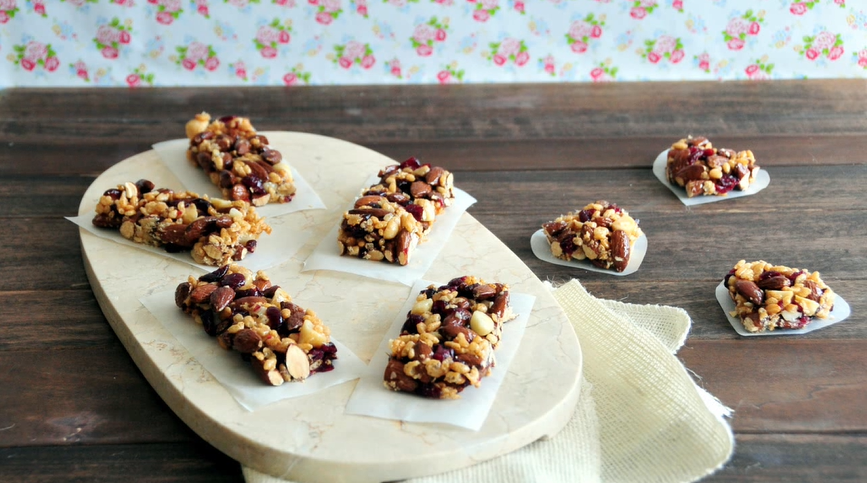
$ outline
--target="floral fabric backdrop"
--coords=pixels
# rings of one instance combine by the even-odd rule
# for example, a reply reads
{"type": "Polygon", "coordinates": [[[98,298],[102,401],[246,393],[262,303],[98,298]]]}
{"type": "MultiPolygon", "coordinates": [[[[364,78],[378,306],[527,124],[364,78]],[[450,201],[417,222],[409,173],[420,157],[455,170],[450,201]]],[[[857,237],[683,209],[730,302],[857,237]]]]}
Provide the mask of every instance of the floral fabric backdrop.
{"type": "Polygon", "coordinates": [[[867,0],[0,0],[0,86],[132,86],[460,83],[500,82],[777,79],[829,77],[867,77],[867,0]]]}

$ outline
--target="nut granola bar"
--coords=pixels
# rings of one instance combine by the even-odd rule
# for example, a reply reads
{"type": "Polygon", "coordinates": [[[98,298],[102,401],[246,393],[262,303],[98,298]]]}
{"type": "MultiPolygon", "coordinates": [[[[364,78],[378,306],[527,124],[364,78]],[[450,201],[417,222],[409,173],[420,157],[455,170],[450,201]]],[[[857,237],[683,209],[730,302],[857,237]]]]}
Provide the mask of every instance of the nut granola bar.
{"type": "Polygon", "coordinates": [[[261,206],[270,203],[286,203],[291,201],[296,191],[289,165],[282,161],[282,156],[280,152],[269,147],[267,137],[257,134],[247,117],[226,116],[212,122],[208,113],[201,113],[186,124],[186,134],[190,141],[190,146],[187,152],[188,159],[199,166],[207,173],[214,184],[221,188],[224,198],[249,202],[255,206],[261,206]]]}
{"type": "Polygon", "coordinates": [[[92,221],[95,226],[118,229],[123,237],[135,242],[153,246],[163,246],[167,252],[190,251],[193,259],[198,263],[215,266],[243,259],[247,254],[255,251],[259,236],[263,233],[270,233],[271,229],[247,202],[212,199],[189,192],[160,189],[154,190],[154,184],[147,180],[140,180],[135,183],[128,182],[104,192],[96,207],[96,214],[92,221]]]}
{"type": "Polygon", "coordinates": [[[340,255],[356,257],[371,260],[407,265],[417,245],[422,237],[423,229],[422,224],[399,204],[381,196],[371,195],[360,198],[355,202],[354,209],[345,212],[339,229],[338,240],[340,255]]]}
{"type": "Polygon", "coordinates": [[[422,223],[426,234],[435,220],[454,200],[453,183],[453,174],[441,167],[421,164],[417,158],[412,157],[397,165],[391,165],[379,171],[379,182],[363,191],[362,196],[376,195],[385,196],[391,201],[398,203],[411,213],[422,223]]]}
{"type": "Polygon", "coordinates": [[[509,301],[509,287],[503,284],[487,283],[470,275],[451,280],[447,285],[437,287],[432,285],[418,295],[398,338],[390,341],[391,352],[384,374],[384,385],[391,390],[413,393],[425,397],[439,399],[457,399],[461,391],[469,385],[479,388],[481,379],[489,374],[495,363],[494,352],[501,339],[503,323],[514,318],[509,301]]]}
{"type": "Polygon", "coordinates": [[[586,206],[578,212],[571,212],[541,226],[550,245],[552,253],[555,257],[568,261],[573,259],[580,260],[588,259],[593,265],[605,269],[612,269],[620,273],[627,267],[635,241],[643,234],[638,225],[638,220],[634,220],[628,213],[615,204],[604,201],[597,201],[586,206]]]}
{"type": "Polygon", "coordinates": [[[785,266],[776,266],[764,261],[748,262],[741,259],[725,277],[725,285],[737,308],[730,314],[740,318],[746,330],[750,332],[772,331],[778,329],[800,329],[806,327],[814,318],[827,319],[833,307],[836,295],[821,279],[819,273],[785,266]]]}
{"type": "Polygon", "coordinates": [[[302,381],[312,374],[332,371],[337,349],[330,341],[330,331],[312,310],[299,307],[283,289],[273,284],[265,273],[260,271],[255,274],[241,266],[231,263],[198,278],[191,277],[176,288],[175,302],[185,313],[190,314],[209,336],[216,337],[222,349],[239,351],[242,357],[250,362],[255,373],[268,385],[278,386],[286,382],[302,381]]]}
{"type": "Polygon", "coordinates": [[[734,189],[743,191],[753,184],[760,169],[755,160],[753,153],[749,150],[737,152],[722,148],[714,148],[706,137],[689,137],[675,142],[667,154],[666,176],[671,183],[685,188],[688,197],[707,195],[724,195],[734,189]]]}

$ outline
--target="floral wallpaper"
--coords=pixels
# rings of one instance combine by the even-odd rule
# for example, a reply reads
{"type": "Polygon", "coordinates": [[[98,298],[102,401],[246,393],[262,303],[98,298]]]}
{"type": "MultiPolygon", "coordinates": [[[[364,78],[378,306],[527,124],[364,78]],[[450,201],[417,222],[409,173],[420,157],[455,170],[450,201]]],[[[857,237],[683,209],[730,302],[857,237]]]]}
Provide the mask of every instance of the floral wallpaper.
{"type": "Polygon", "coordinates": [[[867,77],[867,1],[861,0],[0,0],[0,86],[115,86],[365,84],[530,82],[599,82],[606,81],[777,79],[832,77],[867,77]]]}

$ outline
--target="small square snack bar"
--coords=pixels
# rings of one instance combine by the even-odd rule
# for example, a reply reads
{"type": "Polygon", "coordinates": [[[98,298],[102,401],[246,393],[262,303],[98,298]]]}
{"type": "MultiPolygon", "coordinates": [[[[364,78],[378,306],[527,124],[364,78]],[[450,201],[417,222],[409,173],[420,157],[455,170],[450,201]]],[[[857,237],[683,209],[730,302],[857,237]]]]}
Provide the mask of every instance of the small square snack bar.
{"type": "Polygon", "coordinates": [[[481,379],[489,374],[495,364],[494,351],[501,339],[503,323],[514,318],[510,304],[508,286],[500,283],[487,283],[472,276],[464,276],[452,280],[446,285],[438,287],[432,285],[418,295],[397,339],[390,340],[391,353],[384,374],[384,385],[390,390],[413,393],[427,398],[444,399],[457,399],[461,391],[470,385],[479,388],[481,379]]]}
{"type": "Polygon", "coordinates": [[[154,189],[154,183],[143,179],[134,183],[128,182],[108,190],[100,197],[92,223],[97,227],[118,229],[123,237],[135,242],[153,246],[163,246],[167,252],[190,251],[193,259],[198,263],[214,266],[241,260],[254,251],[261,233],[271,233],[271,229],[249,204],[243,201],[231,201],[200,196],[195,193],[165,189],[154,189]]]}
{"type": "Polygon", "coordinates": [[[249,361],[256,374],[268,385],[278,386],[286,382],[302,381],[312,374],[332,371],[337,349],[330,341],[330,331],[312,310],[299,307],[283,289],[271,283],[267,275],[261,271],[254,274],[246,268],[234,264],[222,266],[215,271],[197,278],[191,277],[176,288],[175,302],[185,313],[190,314],[208,335],[215,337],[222,348],[239,352],[242,358],[249,361]]]}
{"type": "Polygon", "coordinates": [[[722,148],[714,148],[706,137],[689,137],[675,142],[667,154],[666,176],[670,182],[685,189],[688,197],[707,195],[724,195],[732,190],[745,190],[754,183],[760,168],[756,163],[753,153],[749,150],[737,152],[722,148]]]}
{"type": "Polygon", "coordinates": [[[555,257],[565,260],[582,260],[587,259],[595,266],[622,272],[627,267],[634,243],[642,234],[638,224],[627,212],[615,204],[602,200],[589,204],[579,211],[561,216],[550,222],[543,224],[542,228],[550,245],[552,253],[555,257]]]}
{"type": "Polygon", "coordinates": [[[806,327],[814,318],[827,319],[833,307],[836,295],[822,280],[819,273],[779,265],[775,266],[764,261],[748,262],[741,259],[725,277],[725,285],[737,307],[731,315],[740,318],[746,330],[750,332],[772,331],[778,329],[800,329],[806,327]]]}
{"type": "Polygon", "coordinates": [[[453,174],[441,167],[422,164],[414,156],[397,165],[392,165],[382,169],[378,174],[380,181],[362,192],[362,196],[375,195],[386,196],[390,201],[398,203],[415,216],[422,224],[426,234],[439,214],[454,202],[453,183],[453,174]]]}
{"type": "Polygon", "coordinates": [[[339,254],[371,260],[407,265],[410,261],[413,253],[422,236],[423,228],[421,223],[398,203],[390,201],[384,196],[370,195],[358,199],[355,203],[354,208],[344,213],[338,234],[339,254]]]}
{"type": "Polygon", "coordinates": [[[220,187],[224,198],[249,202],[255,206],[261,206],[270,203],[286,203],[292,200],[296,190],[289,165],[282,161],[282,154],[268,146],[268,139],[255,131],[248,118],[232,116],[226,116],[212,122],[208,113],[201,113],[186,124],[186,134],[190,141],[190,146],[187,152],[188,159],[202,168],[216,186],[220,187]]]}

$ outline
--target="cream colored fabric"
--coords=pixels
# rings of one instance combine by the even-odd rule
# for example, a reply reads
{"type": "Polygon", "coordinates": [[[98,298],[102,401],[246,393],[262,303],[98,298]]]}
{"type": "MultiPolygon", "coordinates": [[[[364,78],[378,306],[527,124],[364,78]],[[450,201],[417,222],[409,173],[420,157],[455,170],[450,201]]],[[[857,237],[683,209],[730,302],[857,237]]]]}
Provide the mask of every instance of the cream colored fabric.
{"type": "MultiPolygon", "coordinates": [[[[584,356],[584,378],[580,400],[572,420],[557,437],[535,443],[502,457],[454,472],[410,480],[414,483],[556,482],[676,482],[697,480],[721,467],[732,454],[734,441],[731,429],[723,418],[731,412],[708,393],[697,387],[673,353],[683,344],[691,323],[685,311],[674,307],[636,305],[594,298],[574,279],[553,292],[572,323],[578,336],[584,356]]],[[[244,467],[243,472],[248,483],[285,483],[278,479],[244,467]]]]}

